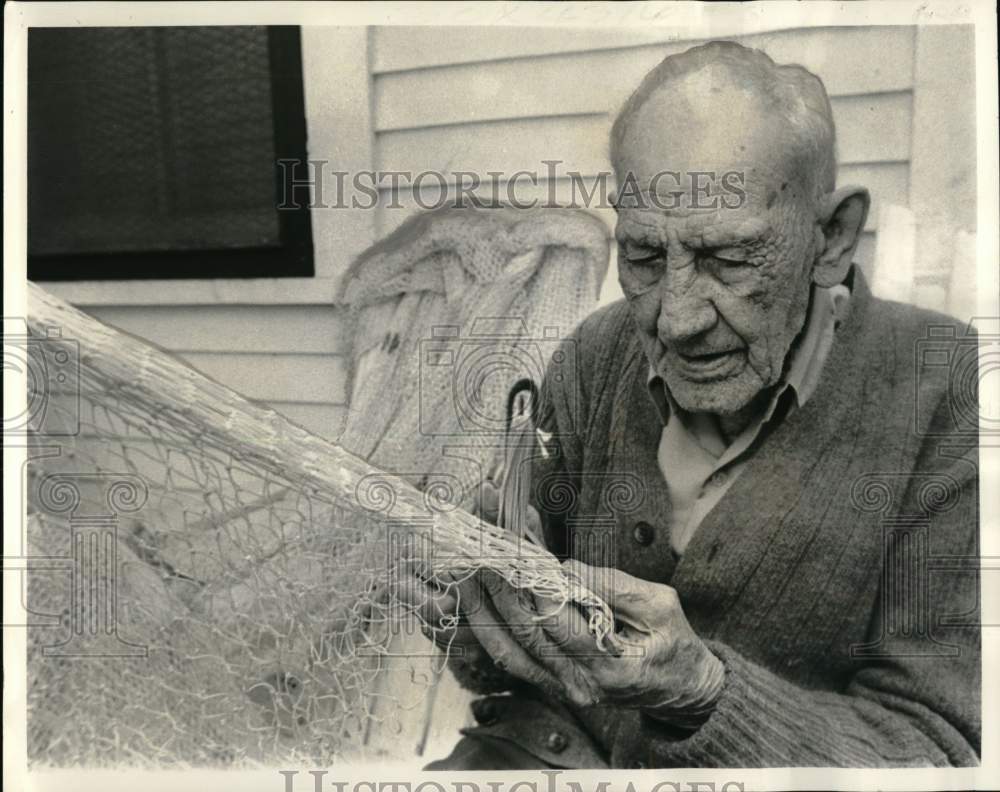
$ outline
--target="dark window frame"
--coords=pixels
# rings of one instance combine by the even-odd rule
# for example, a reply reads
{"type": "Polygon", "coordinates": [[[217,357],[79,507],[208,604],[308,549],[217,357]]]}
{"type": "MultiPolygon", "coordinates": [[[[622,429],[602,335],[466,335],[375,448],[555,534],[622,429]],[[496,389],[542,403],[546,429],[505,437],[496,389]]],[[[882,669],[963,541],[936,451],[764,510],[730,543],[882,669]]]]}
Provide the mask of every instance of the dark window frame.
{"type": "Polygon", "coordinates": [[[285,182],[299,177],[298,168],[281,168],[278,164],[282,159],[307,164],[307,142],[300,28],[296,26],[272,26],[267,29],[273,109],[275,156],[274,181],[280,243],[276,246],[261,247],[193,249],[166,251],[38,255],[28,256],[27,275],[30,280],[47,281],[222,279],[310,277],[315,276],[311,210],[306,202],[279,209],[288,194],[285,182]]]}

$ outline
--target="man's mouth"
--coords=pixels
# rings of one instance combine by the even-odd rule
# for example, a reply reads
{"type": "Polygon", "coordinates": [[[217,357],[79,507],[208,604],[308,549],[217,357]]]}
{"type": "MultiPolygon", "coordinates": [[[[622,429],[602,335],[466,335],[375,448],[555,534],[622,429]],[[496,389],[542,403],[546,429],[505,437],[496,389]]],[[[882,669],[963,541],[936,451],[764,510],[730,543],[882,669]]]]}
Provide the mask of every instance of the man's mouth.
{"type": "Polygon", "coordinates": [[[724,379],[735,373],[741,368],[745,360],[745,348],[736,348],[719,351],[705,351],[694,354],[677,351],[676,356],[677,364],[681,374],[687,379],[697,381],[708,381],[724,379]]]}

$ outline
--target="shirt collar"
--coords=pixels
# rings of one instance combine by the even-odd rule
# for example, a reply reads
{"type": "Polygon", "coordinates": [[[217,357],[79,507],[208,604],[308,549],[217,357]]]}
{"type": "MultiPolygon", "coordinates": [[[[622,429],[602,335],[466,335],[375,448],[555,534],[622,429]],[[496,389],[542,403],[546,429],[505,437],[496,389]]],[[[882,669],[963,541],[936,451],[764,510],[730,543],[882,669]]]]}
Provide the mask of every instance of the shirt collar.
{"type": "MultiPolygon", "coordinates": [[[[830,287],[814,286],[805,328],[798,342],[793,348],[786,373],[771,399],[761,422],[766,423],[772,416],[779,400],[787,390],[791,390],[800,409],[805,404],[815,391],[838,324],[845,319],[849,308],[850,290],[844,283],[830,287]]],[[[663,380],[650,365],[647,382],[647,387],[665,426],[672,413],[681,409],[674,401],[663,380]]]]}

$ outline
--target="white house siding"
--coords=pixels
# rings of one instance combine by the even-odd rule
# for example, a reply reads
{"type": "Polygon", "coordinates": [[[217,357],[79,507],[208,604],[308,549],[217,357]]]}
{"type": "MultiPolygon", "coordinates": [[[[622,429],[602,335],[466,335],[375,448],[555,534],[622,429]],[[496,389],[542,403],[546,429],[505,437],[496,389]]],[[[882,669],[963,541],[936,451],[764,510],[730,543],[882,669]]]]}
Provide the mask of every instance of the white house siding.
{"type": "Polygon", "coordinates": [[[204,373],[253,400],[269,405],[305,428],[323,437],[337,437],[346,408],[342,318],[328,305],[180,305],[158,306],[82,306],[95,316],[126,331],[149,340],[170,351],[204,373]]]}
{"type": "MultiPolygon", "coordinates": [[[[544,160],[561,159],[560,172],[575,170],[590,176],[608,170],[607,137],[613,115],[644,74],[666,55],[690,47],[695,39],[678,40],[669,29],[590,30],[379,27],[304,29],[303,39],[310,156],[342,169],[545,172],[544,160]]],[[[352,257],[374,239],[392,230],[416,208],[411,194],[399,196],[404,208],[369,211],[314,210],[317,278],[264,281],[69,283],[52,285],[53,290],[107,321],[153,341],[254,400],[269,404],[320,436],[336,437],[346,409],[343,321],[331,304],[338,278],[352,257]]],[[[973,85],[941,81],[940,62],[972,64],[972,28],[825,28],[768,31],[736,40],[765,50],[778,62],[798,62],[820,75],[830,93],[837,125],[841,183],[866,184],[875,199],[858,257],[867,269],[873,265],[880,205],[895,204],[931,211],[943,226],[973,228],[975,215],[973,85]]],[[[942,251],[918,262],[920,279],[948,280],[948,236],[938,233],[917,249],[942,251]]],[[[565,178],[551,186],[543,179],[533,194],[566,197],[571,186],[565,178]]],[[[613,268],[601,298],[604,302],[619,296],[613,268]]],[[[613,211],[598,212],[613,226],[613,211]]]]}

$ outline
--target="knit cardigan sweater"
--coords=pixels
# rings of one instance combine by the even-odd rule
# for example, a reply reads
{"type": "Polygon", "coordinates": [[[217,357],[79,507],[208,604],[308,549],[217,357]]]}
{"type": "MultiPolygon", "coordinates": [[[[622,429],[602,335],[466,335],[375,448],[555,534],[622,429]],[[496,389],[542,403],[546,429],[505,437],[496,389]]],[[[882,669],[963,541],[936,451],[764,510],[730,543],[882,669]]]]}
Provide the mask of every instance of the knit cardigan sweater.
{"type": "MultiPolygon", "coordinates": [[[[599,707],[574,711],[576,729],[582,725],[610,767],[965,766],[978,764],[980,736],[980,643],[978,621],[978,438],[975,427],[976,391],[957,399],[949,389],[977,379],[956,377],[953,363],[976,344],[951,318],[873,297],[859,271],[852,273],[851,313],[841,325],[814,397],[775,425],[726,494],[704,520],[680,559],[670,550],[670,497],[656,459],[661,425],[645,384],[648,366],[626,303],[617,302],[590,315],[567,342],[560,377],[548,376],[543,388],[541,426],[554,435],[545,460],[536,460],[532,498],[543,517],[546,541],[554,552],[674,587],[690,624],[725,665],[725,684],[714,713],[695,733],[680,733],[634,709],[599,707]]],[[[470,657],[458,677],[482,690],[511,687],[510,680],[476,667],[470,657]]],[[[523,746],[546,753],[543,727],[527,719],[512,731],[523,746]]]]}

